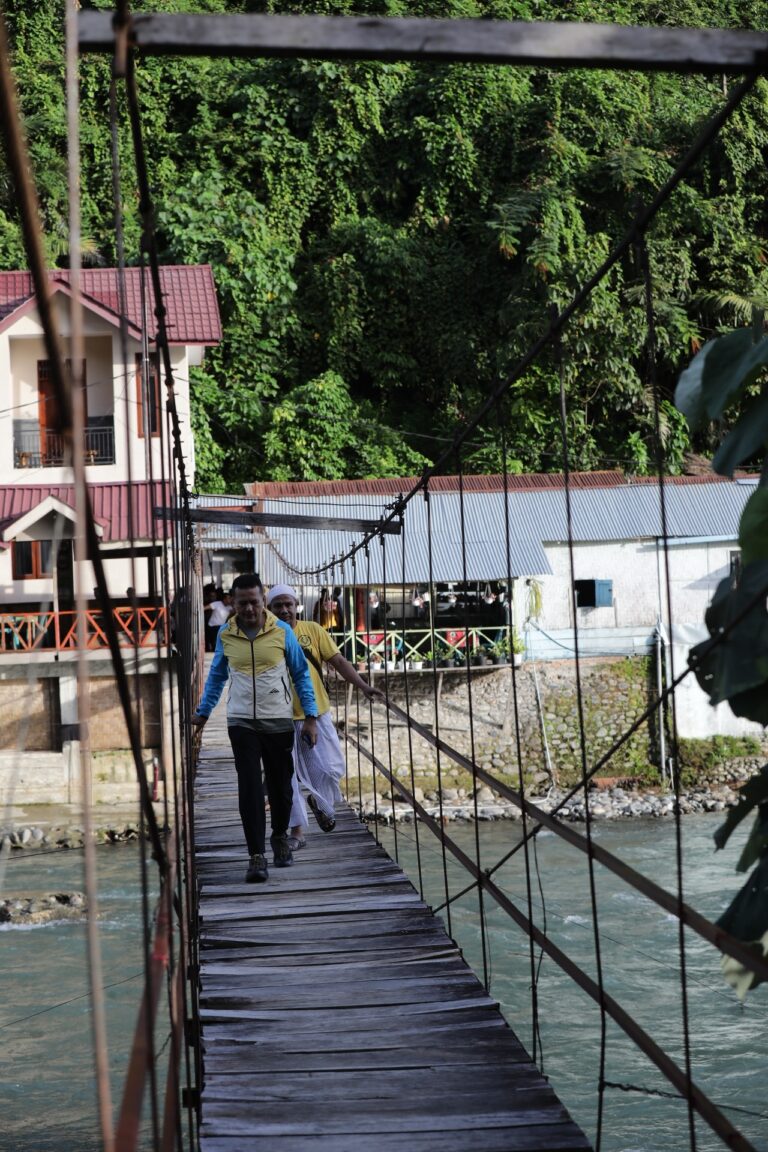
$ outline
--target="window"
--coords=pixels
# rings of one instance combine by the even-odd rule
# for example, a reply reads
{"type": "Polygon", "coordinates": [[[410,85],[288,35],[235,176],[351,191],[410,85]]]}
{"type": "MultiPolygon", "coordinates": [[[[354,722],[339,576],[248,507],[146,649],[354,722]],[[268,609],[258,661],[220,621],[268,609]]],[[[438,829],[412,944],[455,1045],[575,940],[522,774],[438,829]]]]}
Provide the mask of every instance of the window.
{"type": "Polygon", "coordinates": [[[136,364],[137,398],[138,408],[138,433],[140,437],[159,435],[161,414],[159,373],[156,358],[150,358],[150,378],[145,387],[143,380],[143,360],[141,355],[136,355],[136,364]]]}
{"type": "Polygon", "coordinates": [[[573,585],[576,598],[577,608],[609,607],[613,606],[612,580],[576,580],[573,585]]]}
{"type": "Polygon", "coordinates": [[[37,579],[52,576],[53,572],[53,542],[49,540],[37,541],[12,541],[12,572],[14,580],[37,579]]]}

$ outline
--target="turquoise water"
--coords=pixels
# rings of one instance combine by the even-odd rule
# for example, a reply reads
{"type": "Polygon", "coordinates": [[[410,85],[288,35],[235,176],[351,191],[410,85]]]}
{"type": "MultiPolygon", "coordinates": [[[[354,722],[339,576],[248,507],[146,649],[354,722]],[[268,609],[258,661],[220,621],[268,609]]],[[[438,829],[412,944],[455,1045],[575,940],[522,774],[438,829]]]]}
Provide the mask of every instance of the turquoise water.
{"type": "MultiPolygon", "coordinates": [[[[35,927],[0,925],[0,1149],[4,1152],[94,1152],[101,1147],[97,1119],[92,1050],[90,997],[88,992],[85,929],[84,922],[63,921],[35,927]]],[[[116,1114],[143,987],[144,971],[138,846],[134,843],[101,848],[97,851],[103,979],[114,1109],[116,1114]]],[[[83,853],[59,851],[36,855],[15,853],[7,865],[3,895],[83,890],[83,853]]],[[[162,1045],[167,1034],[167,1022],[159,1021],[156,1042],[162,1045]]]]}
{"type": "MultiPolygon", "coordinates": [[[[4,1152],[93,1152],[101,1146],[97,1130],[83,924],[66,922],[27,930],[0,926],[0,1149],[4,1152]]],[[[768,985],[757,989],[742,1007],[720,977],[718,956],[709,946],[689,934],[689,990],[694,1078],[761,1152],[768,1152],[766,1069],[768,1062],[768,985]]],[[[679,1063],[683,1060],[676,922],[598,867],[597,884],[605,987],[679,1063]]],[[[98,850],[104,981],[116,1107],[143,984],[139,854],[135,843],[98,850]]],[[[594,1003],[544,958],[538,982],[542,1064],[557,1093],[591,1137],[595,1134],[600,1018],[594,1003]]],[[[593,976],[595,967],[586,859],[546,832],[538,840],[538,860],[548,930],[554,941],[593,976]]],[[[687,1112],[679,1101],[609,1089],[605,1095],[603,1152],[652,1152],[688,1149],[687,1112]]],[[[486,902],[492,990],[521,1040],[532,1049],[530,970],[527,943],[508,917],[486,902]]],[[[732,871],[739,847],[715,855],[711,839],[718,817],[690,817],[685,820],[686,899],[707,916],[716,917],[743,880],[732,871]]],[[[595,832],[601,843],[662,884],[673,887],[675,830],[669,821],[600,824],[595,832]]],[[[12,856],[6,875],[6,892],[82,890],[82,853],[12,856]]],[[[607,1080],[667,1092],[670,1086],[614,1025],[608,1024],[607,1080]]],[[[482,971],[477,897],[469,894],[454,905],[451,929],[470,963],[482,971]]],[[[480,825],[484,865],[491,865],[520,837],[520,825],[506,822],[480,825]]],[[[441,854],[434,838],[421,831],[422,858],[427,898],[434,906],[443,899],[441,854]]],[[[524,856],[520,853],[498,873],[502,884],[525,910],[524,856]]],[[[401,861],[414,871],[414,829],[407,825],[397,834],[401,861]]],[[[451,831],[469,854],[474,852],[474,828],[453,825],[451,831]]],[[[697,1147],[705,1152],[724,1146],[697,1123],[697,1147]]],[[[450,862],[450,892],[458,891],[466,877],[450,862]]],[[[157,1033],[158,1048],[167,1040],[167,1024],[161,1019],[157,1033]]],[[[541,894],[534,897],[536,923],[543,925],[541,894]]],[[[381,837],[390,848],[394,835],[386,829],[381,837]]],[[[153,1146],[147,1121],[144,1148],[153,1146]]]]}
{"type": "MultiPolygon", "coordinates": [[[[693,1078],[761,1152],[768,1149],[768,985],[754,990],[743,1008],[720,976],[718,952],[689,932],[686,941],[693,1078]]],[[[596,885],[603,974],[606,989],[681,1066],[684,1058],[677,921],[596,864],[596,885]]],[[[600,1031],[599,1008],[545,956],[538,979],[539,1061],[561,1099],[592,1139],[595,1135],[600,1031]]],[[[586,857],[546,831],[538,837],[537,858],[543,899],[534,880],[534,920],[540,929],[545,925],[552,940],[594,978],[596,971],[593,927],[586,857]]],[[[604,1099],[602,1152],[654,1152],[689,1148],[687,1107],[681,1101],[607,1088],[604,1099]]],[[[489,941],[491,989],[520,1039],[532,1052],[531,970],[527,942],[513,922],[486,897],[485,912],[489,941]]],[[[746,878],[733,873],[738,847],[714,854],[712,836],[722,817],[687,817],[684,823],[685,900],[711,919],[716,918],[746,878]]],[[[672,821],[599,823],[594,834],[599,843],[671,891],[675,884],[675,835],[672,821]]],[[[663,1092],[675,1091],[615,1024],[607,1027],[606,1081],[663,1092]]],[[[452,933],[475,971],[483,973],[478,896],[469,894],[452,907],[452,933]]],[[[441,853],[436,838],[419,831],[426,899],[434,908],[445,899],[441,853]]],[[[492,866],[520,838],[520,824],[497,822],[479,825],[483,866],[492,866]]],[[[524,913],[527,909],[524,855],[520,851],[496,876],[524,913]]],[[[414,828],[406,825],[397,835],[400,861],[416,882],[414,828]]],[[[471,826],[451,825],[448,830],[468,855],[474,856],[476,834],[471,826]]],[[[703,1151],[725,1147],[700,1120],[696,1125],[697,1147],[703,1151]]],[[[466,882],[466,874],[449,862],[449,893],[458,892],[466,882]]],[[[380,839],[392,851],[393,831],[384,829],[380,839]]]]}

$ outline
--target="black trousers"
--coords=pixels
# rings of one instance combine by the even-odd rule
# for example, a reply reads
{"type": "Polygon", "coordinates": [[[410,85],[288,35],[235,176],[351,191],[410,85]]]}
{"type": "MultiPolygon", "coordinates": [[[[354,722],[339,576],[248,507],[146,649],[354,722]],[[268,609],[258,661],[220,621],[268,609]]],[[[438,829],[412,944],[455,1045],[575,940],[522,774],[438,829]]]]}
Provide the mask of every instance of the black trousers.
{"type": "Polygon", "coordinates": [[[264,790],[262,780],[262,763],[270,807],[272,837],[282,836],[287,832],[292,804],[293,744],[294,734],[292,725],[290,731],[268,734],[257,732],[245,727],[229,726],[228,732],[234,756],[238,780],[239,810],[249,855],[265,853],[266,822],[264,790]]]}

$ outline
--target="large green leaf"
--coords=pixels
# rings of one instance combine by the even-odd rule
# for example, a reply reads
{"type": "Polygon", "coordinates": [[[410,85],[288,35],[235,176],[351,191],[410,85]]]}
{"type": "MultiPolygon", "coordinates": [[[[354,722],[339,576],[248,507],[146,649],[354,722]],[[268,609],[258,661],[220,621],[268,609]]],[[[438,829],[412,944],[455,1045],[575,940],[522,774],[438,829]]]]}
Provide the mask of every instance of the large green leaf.
{"type": "Polygon", "coordinates": [[[768,725],[768,613],[765,608],[768,591],[768,560],[752,562],[744,567],[738,586],[733,588],[729,579],[722,580],[704,617],[711,639],[694,647],[689,654],[689,664],[713,705],[728,700],[734,713],[768,725]]]}
{"type": "MultiPolygon", "coordinates": [[[[715,472],[731,477],[738,466],[752,458],[768,442],[768,395],[762,394],[746,404],[741,414],[732,429],[718,449],[713,459],[712,466],[715,472]]],[[[768,547],[764,554],[768,555],[768,547]]]]}
{"type": "Polygon", "coordinates": [[[763,856],[752,874],[723,914],[716,923],[739,940],[750,942],[759,940],[768,929],[768,856],[763,856]]]}
{"type": "Polygon", "coordinates": [[[707,417],[703,391],[703,375],[707,359],[717,341],[712,339],[703,346],[685,370],[680,375],[674,396],[675,405],[685,416],[692,430],[696,429],[706,422],[707,417]]]}
{"type": "Polygon", "coordinates": [[[737,864],[737,872],[744,872],[763,856],[768,848],[768,804],[760,804],[759,810],[748,839],[737,864]]]}
{"type": "Polygon", "coordinates": [[[755,807],[768,800],[768,763],[741,788],[738,803],[729,810],[725,820],[714,833],[714,840],[717,849],[723,849],[733,831],[739,824],[755,807]]]}
{"type": "Polygon", "coordinates": [[[742,553],[742,562],[746,565],[756,561],[768,559],[768,488],[759,487],[750,497],[742,513],[739,528],[739,543],[742,553]]]}
{"type": "Polygon", "coordinates": [[[718,419],[733,400],[739,396],[745,388],[755,380],[768,362],[768,338],[754,344],[752,328],[741,328],[708,342],[680,376],[675,393],[675,405],[684,413],[692,429],[698,428],[708,420],[718,419]]]}
{"type": "Polygon", "coordinates": [[[705,361],[702,377],[703,399],[708,418],[714,420],[719,418],[731,402],[739,396],[747,386],[755,381],[768,361],[768,338],[754,344],[751,327],[736,330],[718,338],[705,361]]]}

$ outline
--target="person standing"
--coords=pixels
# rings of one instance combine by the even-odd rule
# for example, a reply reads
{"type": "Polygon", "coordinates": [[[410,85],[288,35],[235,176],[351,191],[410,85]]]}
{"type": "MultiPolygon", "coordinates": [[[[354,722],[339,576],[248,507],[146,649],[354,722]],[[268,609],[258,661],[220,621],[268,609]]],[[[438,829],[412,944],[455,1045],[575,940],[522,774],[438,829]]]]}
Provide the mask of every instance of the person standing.
{"type": "Polygon", "coordinates": [[[317,741],[317,704],[306,660],[291,628],[265,609],[263,587],[257,574],[238,575],[232,585],[233,617],[219,629],[213,658],[201,701],[191,722],[202,728],[219,700],[225,684],[229,681],[227,708],[228,732],[237,771],[239,810],[249,855],[245,882],[263,882],[269,878],[265,850],[266,822],[262,769],[263,765],[271,816],[271,844],[276,868],[292,864],[292,852],[287,836],[292,800],[294,712],[291,684],[301,704],[303,719],[301,735],[305,747],[314,747],[317,741]]]}
{"type": "Polygon", "coordinates": [[[298,619],[299,597],[291,586],[280,584],[271,588],[266,601],[277,619],[292,629],[307,659],[318,711],[318,740],[313,748],[301,738],[305,712],[300,697],[294,692],[294,721],[295,727],[294,756],[293,803],[290,819],[291,844],[294,849],[303,846],[303,831],[309,821],[299,784],[307,790],[309,804],[322,831],[331,832],[335,826],[334,806],[341,798],[339,781],[345,773],[346,768],[337,733],[330,716],[330,702],[321,676],[324,661],[345,680],[359,689],[368,700],[385,700],[384,693],[368,684],[342,654],[326,630],[318,623],[298,619]]]}
{"type": "Polygon", "coordinates": [[[215,597],[208,605],[208,613],[205,627],[206,639],[206,651],[215,651],[215,645],[219,630],[223,624],[227,622],[232,612],[231,604],[226,602],[230,599],[220,588],[216,590],[215,597]]]}

